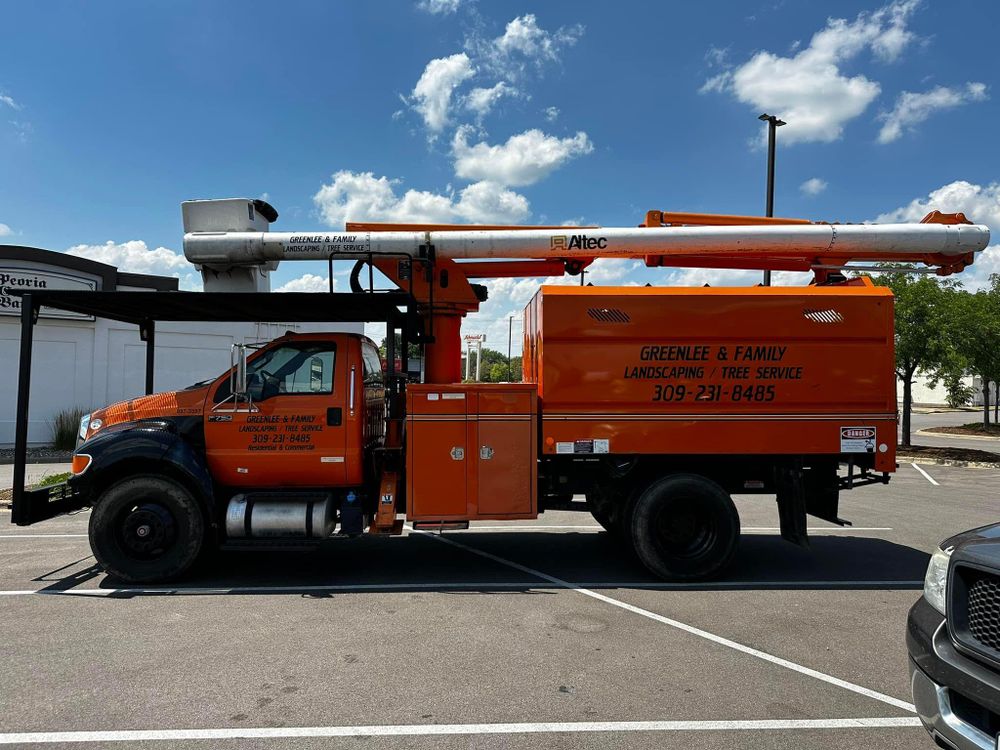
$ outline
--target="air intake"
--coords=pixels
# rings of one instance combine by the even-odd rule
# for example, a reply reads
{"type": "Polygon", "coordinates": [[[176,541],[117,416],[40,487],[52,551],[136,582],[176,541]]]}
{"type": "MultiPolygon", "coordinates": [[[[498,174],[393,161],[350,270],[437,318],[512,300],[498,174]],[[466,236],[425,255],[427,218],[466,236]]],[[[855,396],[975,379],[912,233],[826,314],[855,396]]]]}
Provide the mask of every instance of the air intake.
{"type": "Polygon", "coordinates": [[[803,313],[805,318],[816,323],[841,323],[844,319],[842,315],[838,311],[831,309],[822,310],[806,309],[803,313]]]}
{"type": "Polygon", "coordinates": [[[616,308],[588,308],[588,315],[593,319],[600,322],[609,323],[630,323],[630,318],[626,312],[616,308]]]}

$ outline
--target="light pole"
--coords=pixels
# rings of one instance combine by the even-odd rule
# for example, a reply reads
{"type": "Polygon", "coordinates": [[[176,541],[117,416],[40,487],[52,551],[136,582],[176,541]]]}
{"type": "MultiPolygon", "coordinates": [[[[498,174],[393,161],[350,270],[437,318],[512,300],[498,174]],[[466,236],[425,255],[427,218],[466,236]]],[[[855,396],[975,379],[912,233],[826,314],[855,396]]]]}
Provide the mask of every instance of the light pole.
{"type": "MultiPolygon", "coordinates": [[[[766,217],[773,217],[774,176],[775,162],[776,128],[787,124],[775,116],[764,113],[760,115],[758,119],[768,123],[768,153],[767,178],[766,217]]],[[[763,273],[763,286],[771,286],[771,271],[766,269],[763,273]]]]}
{"type": "Polygon", "coordinates": [[[512,314],[509,318],[508,352],[508,360],[507,364],[508,376],[507,381],[512,383],[512,362],[511,357],[512,335],[512,329],[513,317],[512,314]]]}

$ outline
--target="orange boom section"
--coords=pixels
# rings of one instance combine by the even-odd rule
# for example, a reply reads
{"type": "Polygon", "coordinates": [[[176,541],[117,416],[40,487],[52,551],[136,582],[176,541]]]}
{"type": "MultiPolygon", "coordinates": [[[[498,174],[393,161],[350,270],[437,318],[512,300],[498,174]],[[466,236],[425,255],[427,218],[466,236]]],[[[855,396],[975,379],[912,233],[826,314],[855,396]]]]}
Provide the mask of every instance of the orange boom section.
{"type": "Polygon", "coordinates": [[[876,471],[895,470],[896,410],[893,341],[893,301],[891,292],[863,279],[848,284],[828,287],[674,288],[542,287],[525,309],[524,380],[536,383],[543,412],[541,448],[544,454],[630,454],[827,455],[874,454],[876,471]]]}

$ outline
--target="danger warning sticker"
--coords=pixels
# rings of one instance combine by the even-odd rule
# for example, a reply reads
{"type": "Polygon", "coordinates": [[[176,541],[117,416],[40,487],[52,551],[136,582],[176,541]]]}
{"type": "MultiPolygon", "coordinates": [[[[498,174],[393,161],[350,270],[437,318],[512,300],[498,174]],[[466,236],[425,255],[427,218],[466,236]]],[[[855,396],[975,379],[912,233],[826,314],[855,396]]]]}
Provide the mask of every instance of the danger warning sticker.
{"type": "Polygon", "coordinates": [[[874,453],[876,446],[876,431],[875,427],[840,427],[840,449],[841,453],[874,453]]]}
{"type": "Polygon", "coordinates": [[[583,439],[570,442],[556,442],[556,454],[604,454],[609,453],[609,439],[583,439]]]}

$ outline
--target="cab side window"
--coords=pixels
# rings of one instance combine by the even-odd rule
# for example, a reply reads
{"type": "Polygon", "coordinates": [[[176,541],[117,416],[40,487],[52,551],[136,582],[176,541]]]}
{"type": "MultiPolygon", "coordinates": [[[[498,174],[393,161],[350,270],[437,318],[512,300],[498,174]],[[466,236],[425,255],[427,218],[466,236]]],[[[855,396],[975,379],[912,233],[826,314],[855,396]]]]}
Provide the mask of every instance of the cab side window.
{"type": "MultiPolygon", "coordinates": [[[[253,400],[258,401],[281,395],[321,395],[333,393],[336,350],[334,343],[287,344],[268,349],[247,364],[247,386],[253,400]]],[[[230,385],[227,380],[219,388],[214,399],[217,403],[230,396],[230,385]]]]}

